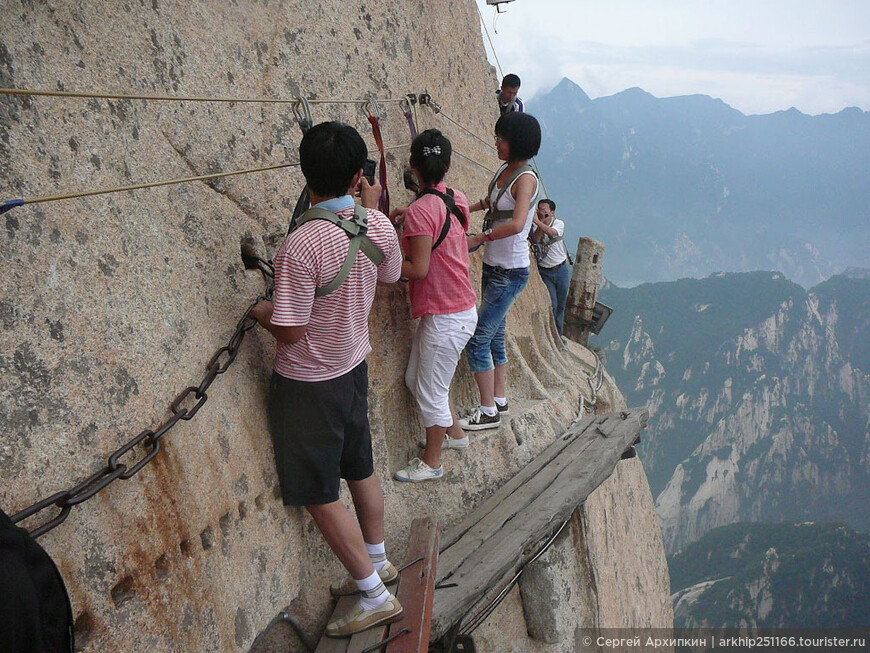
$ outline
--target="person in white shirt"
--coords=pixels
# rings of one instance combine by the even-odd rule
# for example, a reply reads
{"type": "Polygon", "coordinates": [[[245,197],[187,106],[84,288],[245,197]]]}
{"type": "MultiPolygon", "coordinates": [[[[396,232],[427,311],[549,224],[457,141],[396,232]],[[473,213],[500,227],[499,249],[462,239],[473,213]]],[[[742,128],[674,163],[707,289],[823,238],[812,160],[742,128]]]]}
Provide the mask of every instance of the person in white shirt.
{"type": "Polygon", "coordinates": [[[550,294],[557,330],[561,337],[563,333],[565,308],[572,276],[572,269],[569,263],[569,257],[564,241],[564,222],[556,218],[556,203],[550,199],[541,199],[538,204],[536,214],[533,220],[532,242],[536,245],[535,249],[539,272],[550,294]]]}

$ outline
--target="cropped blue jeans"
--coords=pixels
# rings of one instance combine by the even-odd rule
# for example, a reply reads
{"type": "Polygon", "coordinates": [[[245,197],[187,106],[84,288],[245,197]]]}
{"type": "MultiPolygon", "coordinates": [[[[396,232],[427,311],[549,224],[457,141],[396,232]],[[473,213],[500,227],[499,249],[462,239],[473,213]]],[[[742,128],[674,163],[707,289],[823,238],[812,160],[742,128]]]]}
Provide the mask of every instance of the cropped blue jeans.
{"type": "Polygon", "coordinates": [[[521,268],[507,269],[484,264],[483,269],[481,289],[481,301],[479,306],[477,327],[466,347],[466,353],[471,371],[475,373],[487,372],[507,363],[507,356],[505,343],[506,325],[506,317],[511,307],[529,281],[529,268],[521,268]]]}
{"type": "Polygon", "coordinates": [[[551,268],[547,268],[539,266],[540,275],[550,295],[557,329],[559,334],[563,335],[565,309],[573,272],[567,261],[551,268]]]}

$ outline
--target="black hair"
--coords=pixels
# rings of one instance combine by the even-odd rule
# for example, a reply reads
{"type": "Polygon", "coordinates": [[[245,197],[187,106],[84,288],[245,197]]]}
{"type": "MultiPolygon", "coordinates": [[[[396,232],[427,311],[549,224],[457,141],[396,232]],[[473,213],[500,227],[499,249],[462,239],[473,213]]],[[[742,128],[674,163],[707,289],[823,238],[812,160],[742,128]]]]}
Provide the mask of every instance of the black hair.
{"type": "Polygon", "coordinates": [[[550,209],[555,212],[556,208],[556,203],[552,200],[548,198],[544,198],[546,199],[541,199],[538,203],[538,205],[543,204],[545,203],[549,205],[550,209]]]}
{"type": "Polygon", "coordinates": [[[541,143],[541,128],[536,118],[528,113],[512,112],[501,116],[495,124],[495,134],[508,142],[510,150],[510,161],[518,161],[532,158],[538,153],[541,143]]]}
{"type": "Polygon", "coordinates": [[[338,122],[324,122],[314,126],[305,133],[299,147],[300,165],[309,188],[318,195],[328,197],[338,197],[347,193],[355,175],[363,168],[367,155],[367,147],[357,130],[346,124],[338,122]]]}
{"type": "Polygon", "coordinates": [[[451,163],[452,146],[449,140],[437,129],[428,129],[419,134],[411,144],[411,160],[414,167],[418,172],[425,186],[434,186],[443,179],[451,163]]]}
{"type": "Polygon", "coordinates": [[[501,86],[509,88],[519,88],[521,85],[521,81],[518,75],[510,73],[503,77],[501,86]]]}

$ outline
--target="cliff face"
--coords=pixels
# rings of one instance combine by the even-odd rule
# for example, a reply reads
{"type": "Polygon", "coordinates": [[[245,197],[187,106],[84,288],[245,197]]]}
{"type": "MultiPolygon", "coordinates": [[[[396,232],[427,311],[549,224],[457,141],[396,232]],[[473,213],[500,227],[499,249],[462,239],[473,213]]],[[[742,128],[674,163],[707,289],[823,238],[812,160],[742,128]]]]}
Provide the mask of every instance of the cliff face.
{"type": "MultiPolygon", "coordinates": [[[[267,258],[284,232],[303,179],[296,168],[24,207],[4,215],[0,262],[0,373],[0,504],[9,514],[75,484],[105,466],[108,453],[170,417],[169,404],[185,387],[198,384],[213,353],[228,340],[244,310],[264,288],[263,276],[242,266],[241,243],[249,240],[267,258]]],[[[278,611],[288,605],[310,634],[323,627],[329,603],[325,580],[342,573],[305,511],[283,507],[279,499],[264,408],[273,342],[258,329],[247,335],[237,360],[211,387],[203,410],[165,435],[162,452],[133,479],[116,481],[41,539],[67,579],[83,650],[247,650],[278,611]]],[[[0,51],[0,87],[185,96],[314,98],[314,120],[337,119],[356,125],[374,151],[369,124],[353,101],[374,92],[382,100],[428,91],[450,116],[487,140],[497,115],[491,94],[497,82],[484,54],[475,7],[469,0],[421,3],[404,0],[379,0],[351,5],[337,0],[175,4],[156,1],[96,5],[19,3],[8,7],[0,51]]],[[[4,97],[0,98],[0,179],[9,196],[30,197],[294,162],[300,134],[288,105],[4,97]]],[[[422,424],[403,382],[411,329],[405,286],[380,287],[371,320],[370,405],[377,473],[385,482],[389,555],[401,561],[411,516],[427,513],[450,524],[508,479],[572,421],[594,361],[583,347],[563,347],[554,333],[547,292],[536,275],[509,318],[512,419],[501,431],[476,437],[464,456],[445,455],[446,478],[438,484],[400,488],[387,479],[413,455],[422,424]]],[[[666,567],[649,490],[639,461],[628,461],[587,503],[565,557],[587,567],[577,578],[574,596],[590,592],[581,625],[668,625],[670,621],[666,567]],[[636,542],[633,527],[648,535],[636,542]],[[636,567],[621,565],[634,554],[636,567]]],[[[424,107],[415,108],[419,128],[439,127],[452,139],[456,153],[448,181],[474,197],[484,193],[490,172],[498,164],[492,150],[424,107]]],[[[400,184],[410,134],[396,103],[384,103],[384,136],[394,205],[411,200],[400,184]]],[[[462,363],[452,397],[458,407],[476,401],[473,378],[462,363]]],[[[480,632],[500,651],[509,634],[496,613],[480,632]]],[[[624,404],[610,380],[601,393],[600,410],[624,404]]],[[[124,457],[132,465],[143,453],[135,449],[124,457]]],[[[516,592],[500,610],[519,605],[516,592]]],[[[573,650],[564,637],[559,650],[573,650]]]]}
{"type": "Polygon", "coordinates": [[[807,292],[777,273],[715,275],[707,279],[648,285],[622,292],[614,290],[604,298],[629,311],[612,323],[611,358],[621,363],[615,373],[635,404],[649,398],[651,415],[645,454],[668,551],[677,551],[715,527],[739,521],[840,520],[862,530],[870,523],[867,500],[870,483],[870,436],[867,429],[870,388],[866,335],[870,317],[870,282],[839,276],[807,292]],[[629,330],[625,319],[633,320],[628,338],[618,338],[616,332],[629,330]]]}

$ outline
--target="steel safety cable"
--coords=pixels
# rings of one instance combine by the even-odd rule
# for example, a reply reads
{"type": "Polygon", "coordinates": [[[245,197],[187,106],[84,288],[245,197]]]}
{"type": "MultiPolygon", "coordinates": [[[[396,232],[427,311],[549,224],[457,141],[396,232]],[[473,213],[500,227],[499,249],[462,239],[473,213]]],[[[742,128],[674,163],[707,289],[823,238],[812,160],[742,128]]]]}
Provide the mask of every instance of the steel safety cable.
{"type": "MultiPolygon", "coordinates": [[[[57,195],[45,196],[23,199],[14,199],[0,203],[0,215],[18,206],[86,197],[128,191],[213,179],[230,176],[262,172],[298,166],[300,164],[296,162],[258,168],[230,171],[198,176],[137,184],[128,186],[114,187],[81,191],[57,195]]],[[[398,149],[410,148],[410,142],[383,148],[385,152],[398,149]]]]}
{"type": "Polygon", "coordinates": [[[493,43],[488,30],[483,16],[479,6],[476,2],[475,5],[477,8],[480,19],[482,25],[488,41],[489,41],[490,47],[496,61],[500,76],[503,78],[504,74],[501,66],[493,43]]]}
{"type": "Polygon", "coordinates": [[[516,584],[522,574],[528,566],[538,560],[551,547],[572,518],[569,516],[559,527],[557,531],[553,534],[537,553],[536,555],[527,562],[523,564],[513,577],[495,598],[483,609],[473,617],[465,626],[460,629],[461,634],[470,634],[480,626],[492,613],[501,603],[510,591],[516,584]]]}
{"type": "Polygon", "coordinates": [[[449,122],[456,126],[494,152],[497,151],[494,145],[490,142],[476,134],[467,127],[443,112],[442,107],[431,99],[426,93],[425,98],[421,103],[429,107],[432,112],[443,117],[449,122]]]}
{"type": "MultiPolygon", "coordinates": [[[[501,66],[498,57],[495,47],[491,38],[481,11],[479,6],[476,4],[481,23],[498,67],[500,77],[504,79],[504,74],[501,66]]],[[[545,195],[548,199],[550,197],[535,157],[532,157],[532,163],[545,195]]]]}
{"type": "Polygon", "coordinates": [[[0,204],[0,215],[18,206],[93,196],[128,191],[206,180],[238,175],[262,172],[298,166],[298,162],[286,163],[258,168],[230,171],[190,177],[124,186],[89,190],[63,194],[22,199],[15,199],[6,201],[0,204]]]}
{"type": "MultiPolygon", "coordinates": [[[[0,94],[5,95],[57,97],[68,98],[131,100],[158,101],[234,103],[296,104],[300,99],[228,97],[190,96],[171,96],[140,94],[132,94],[97,92],[59,91],[32,89],[0,88],[0,94]]],[[[307,99],[309,104],[349,104],[364,105],[369,101],[365,99],[307,99]]],[[[402,103],[406,98],[378,99],[378,103],[402,103]]]]}
{"type": "Polygon", "coordinates": [[[496,174],[497,170],[489,167],[473,158],[462,153],[454,148],[451,152],[456,155],[476,165],[492,174],[496,174]]]}

